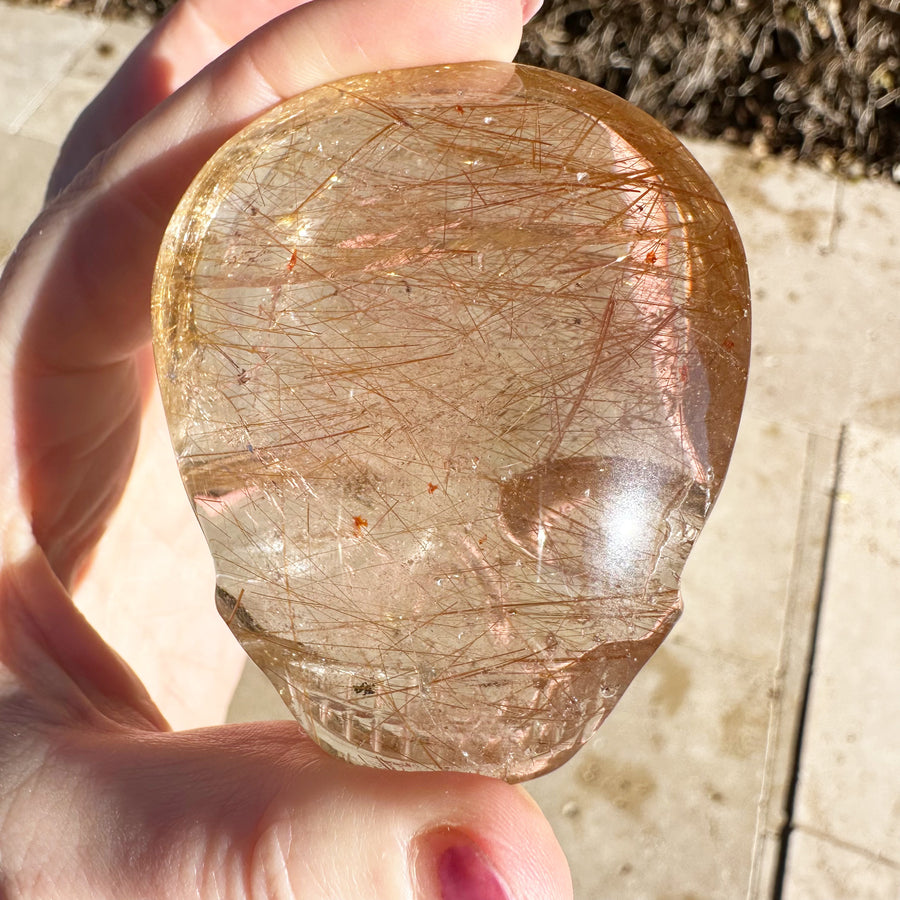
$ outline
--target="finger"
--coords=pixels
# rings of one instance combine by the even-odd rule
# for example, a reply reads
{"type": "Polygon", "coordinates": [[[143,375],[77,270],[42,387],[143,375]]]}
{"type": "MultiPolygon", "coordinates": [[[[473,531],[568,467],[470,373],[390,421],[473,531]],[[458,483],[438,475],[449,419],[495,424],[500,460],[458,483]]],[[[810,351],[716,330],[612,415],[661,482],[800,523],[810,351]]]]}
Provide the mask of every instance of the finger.
{"type": "MultiPolygon", "coordinates": [[[[116,75],[81,115],[66,140],[48,186],[47,199],[56,196],[95,155],[110,146],[156,105],[192,78],[205,66],[259,27],[310,0],[259,0],[251,4],[242,0],[181,0],[135,49],[116,75]]],[[[540,7],[543,0],[522,0],[522,21],[528,21],[540,7]]]]}
{"type": "Polygon", "coordinates": [[[354,898],[361,900],[567,900],[573,896],[565,859],[544,817],[524,792],[495,780],[461,774],[393,773],[356,767],[325,756],[290,723],[262,723],[167,735],[86,734],[74,737],[53,755],[55,793],[46,789],[48,779],[34,778],[29,803],[33,815],[41,814],[41,829],[9,828],[8,857],[35,865],[55,885],[73,883],[67,900],[85,897],[301,897],[311,900],[354,898]],[[90,847],[91,873],[85,878],[84,847],[90,847]],[[18,849],[31,836],[24,853],[18,849]]]}
{"type": "MultiPolygon", "coordinates": [[[[88,726],[103,721],[121,727],[155,731],[168,729],[166,721],[130,668],[103,640],[72,604],[71,599],[48,565],[46,557],[33,545],[13,562],[4,557],[0,573],[0,723],[18,722],[18,726],[0,729],[0,799],[4,794],[3,764],[17,748],[13,744],[20,736],[26,739],[29,728],[49,726],[88,726]]],[[[0,801],[0,823],[3,819],[2,798],[0,801]]]]}
{"type": "Polygon", "coordinates": [[[196,75],[201,69],[260,26],[309,0],[258,0],[249,4],[244,0],[181,0],[169,13],[140,43],[123,64],[115,76],[81,114],[66,139],[48,185],[47,198],[55,197],[95,155],[110,146],[160,102],[196,75]]]}
{"type": "Polygon", "coordinates": [[[378,900],[429,900],[482,897],[492,900],[566,900],[572,896],[566,862],[546,820],[524,792],[493,779],[452,773],[392,773],[349,765],[325,755],[294,723],[258,723],[171,734],[139,683],[70,605],[62,611],[56,595],[62,590],[39,553],[0,572],[0,720],[15,727],[0,729],[0,818],[5,877],[14,885],[52,884],[53,895],[73,900],[102,897],[185,897],[260,896],[378,900]]]}
{"type": "Polygon", "coordinates": [[[200,166],[228,136],[276,102],[322,82],[367,70],[481,58],[511,58],[519,43],[523,13],[519,0],[448,0],[411,4],[404,0],[335,0],[305,4],[252,34],[159,107],[90,168],[35,224],[4,272],[4,334],[22,333],[15,359],[7,358],[9,368],[17,370],[18,464],[32,525],[60,577],[68,582],[84,546],[72,547],[72,534],[96,535],[118,498],[133,449],[139,400],[134,355],[149,339],[148,299],[156,252],[172,210],[200,166]],[[71,431],[60,424],[71,420],[74,395],[86,426],[71,431]],[[97,433],[100,423],[114,421],[123,427],[110,434],[97,433]],[[95,374],[104,369],[108,390],[97,393],[95,374]],[[78,489],[90,484],[89,496],[78,489]]]}
{"type": "Polygon", "coordinates": [[[157,248],[171,212],[197,170],[224,140],[267,108],[314,85],[358,72],[479,58],[512,58],[521,34],[522,11],[518,0],[439,0],[425,5],[392,0],[361,4],[356,0],[319,1],[301,7],[258,31],[207,69],[170,99],[106,156],[66,199],[39,223],[44,245],[57,239],[53,260],[39,259],[42,267],[50,261],[59,276],[65,270],[66,291],[45,290],[30,322],[42,325],[29,349],[50,368],[81,369],[120,361],[149,339],[146,299],[157,248]]]}

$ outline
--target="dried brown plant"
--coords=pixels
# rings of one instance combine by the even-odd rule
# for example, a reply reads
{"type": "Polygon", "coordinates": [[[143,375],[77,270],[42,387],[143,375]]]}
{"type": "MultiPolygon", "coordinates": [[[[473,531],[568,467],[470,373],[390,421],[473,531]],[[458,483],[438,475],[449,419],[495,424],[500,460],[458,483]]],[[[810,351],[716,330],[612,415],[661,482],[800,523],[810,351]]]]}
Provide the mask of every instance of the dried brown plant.
{"type": "Polygon", "coordinates": [[[764,0],[673,2],[660,0],[562,0],[549,4],[528,28],[518,61],[553,68],[598,84],[630,100],[678,132],[694,136],[718,136],[768,152],[782,152],[817,161],[825,168],[838,167],[852,175],[891,173],[900,181],[900,2],[896,0],[764,0]]]}

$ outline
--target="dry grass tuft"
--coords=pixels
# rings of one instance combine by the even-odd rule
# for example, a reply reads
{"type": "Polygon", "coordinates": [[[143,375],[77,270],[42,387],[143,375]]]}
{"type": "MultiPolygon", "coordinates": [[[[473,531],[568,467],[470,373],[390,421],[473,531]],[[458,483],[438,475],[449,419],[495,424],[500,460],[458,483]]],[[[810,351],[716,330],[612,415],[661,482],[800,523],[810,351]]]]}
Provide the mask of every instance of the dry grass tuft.
{"type": "Polygon", "coordinates": [[[635,103],[680,133],[697,136],[720,136],[764,152],[781,152],[817,161],[824,168],[838,168],[853,175],[892,173],[900,181],[900,0],[679,0],[560,0],[549,4],[527,30],[519,61],[555,68],[599,84],[635,103]]]}

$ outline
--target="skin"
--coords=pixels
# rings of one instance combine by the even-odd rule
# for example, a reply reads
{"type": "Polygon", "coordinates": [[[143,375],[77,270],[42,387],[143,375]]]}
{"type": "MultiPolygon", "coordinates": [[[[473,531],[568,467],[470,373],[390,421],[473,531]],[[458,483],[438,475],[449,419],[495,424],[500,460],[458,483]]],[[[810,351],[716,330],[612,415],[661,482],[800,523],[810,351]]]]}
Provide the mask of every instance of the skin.
{"type": "Polygon", "coordinates": [[[497,872],[514,899],[545,900],[572,897],[566,863],[545,819],[522,791],[487,778],[437,773],[405,775],[357,768],[327,757],[289,722],[199,728],[223,710],[240,666],[240,654],[212,614],[208,564],[186,562],[196,532],[178,482],[155,473],[172,471],[171,451],[161,428],[149,352],[149,292],[155,254],[169,215],[199,167],[227,137],[281,99],[333,78],[376,69],[485,58],[510,59],[534,4],[508,0],[316,0],[300,5],[277,0],[182,0],[80,119],[64,147],[48,191],[48,205],[7,265],[0,283],[0,741],[0,899],[23,898],[374,898],[438,900],[438,857],[448,846],[474,846],[497,872]],[[138,649],[140,680],[116,650],[138,649]],[[177,612],[176,628],[163,612],[165,601],[177,612]],[[88,620],[102,621],[103,638],[88,620]]]}

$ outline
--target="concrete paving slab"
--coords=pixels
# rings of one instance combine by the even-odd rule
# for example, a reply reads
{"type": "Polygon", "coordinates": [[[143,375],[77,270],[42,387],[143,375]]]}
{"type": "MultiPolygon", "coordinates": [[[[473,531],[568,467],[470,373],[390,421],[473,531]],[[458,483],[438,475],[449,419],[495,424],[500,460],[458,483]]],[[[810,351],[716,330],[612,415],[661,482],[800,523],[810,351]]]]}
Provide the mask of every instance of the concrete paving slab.
{"type": "Polygon", "coordinates": [[[683,573],[682,588],[685,610],[678,628],[683,638],[699,648],[769,666],[776,660],[781,639],[780,623],[783,618],[792,564],[797,525],[802,502],[808,435],[796,429],[746,414],[743,420],[732,461],[722,493],[683,573]]]}
{"type": "Polygon", "coordinates": [[[23,124],[19,133],[25,136],[40,139],[58,146],[62,143],[78,116],[97,93],[99,88],[92,80],[66,77],[51,89],[40,104],[23,124]]]}
{"type": "Polygon", "coordinates": [[[146,33],[146,28],[124,23],[115,23],[106,26],[83,48],[81,54],[75,59],[66,75],[47,92],[40,104],[21,126],[20,134],[61,144],[77,117],[112,76],[124,60],[146,33]]]}
{"type": "Polygon", "coordinates": [[[127,22],[104,23],[104,27],[101,33],[85,47],[82,53],[75,61],[69,74],[72,77],[90,79],[102,87],[111,77],[131,52],[149,31],[149,26],[127,22]]]}
{"type": "Polygon", "coordinates": [[[42,207],[45,186],[57,155],[57,147],[48,142],[0,132],[0,160],[4,161],[0,169],[0,265],[7,258],[26,229],[42,207]]]}
{"type": "Polygon", "coordinates": [[[900,895],[900,867],[820,835],[800,829],[792,833],[788,861],[788,872],[782,895],[783,900],[896,900],[900,895]]]}
{"type": "Polygon", "coordinates": [[[82,15],[59,10],[38,9],[0,4],[0,129],[15,133],[35,110],[81,54],[84,47],[105,28],[100,22],[82,15]]]}
{"type": "Polygon", "coordinates": [[[833,436],[866,407],[888,404],[900,416],[900,395],[896,390],[900,339],[900,230],[900,190],[890,183],[845,182],[808,167],[787,165],[778,159],[755,160],[750,154],[719,144],[692,142],[688,145],[716,182],[735,215],[748,255],[753,295],[754,350],[748,409],[764,418],[833,436]]]}
{"type": "Polygon", "coordinates": [[[726,658],[691,647],[676,637],[662,647],[636,680],[623,700],[589,745],[560,770],[525,786],[549,817],[572,866],[576,899],[612,898],[743,897],[750,874],[757,805],[764,766],[765,737],[768,725],[770,673],[739,659],[726,658]]]}
{"type": "Polygon", "coordinates": [[[900,430],[891,432],[853,424],[846,431],[841,454],[841,468],[813,668],[809,707],[804,730],[795,819],[798,825],[855,846],[900,866],[900,642],[900,617],[897,613],[899,555],[897,537],[900,532],[900,430]]]}

